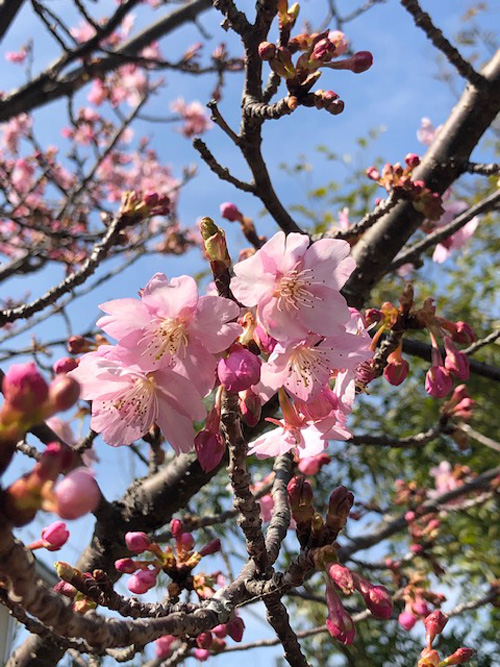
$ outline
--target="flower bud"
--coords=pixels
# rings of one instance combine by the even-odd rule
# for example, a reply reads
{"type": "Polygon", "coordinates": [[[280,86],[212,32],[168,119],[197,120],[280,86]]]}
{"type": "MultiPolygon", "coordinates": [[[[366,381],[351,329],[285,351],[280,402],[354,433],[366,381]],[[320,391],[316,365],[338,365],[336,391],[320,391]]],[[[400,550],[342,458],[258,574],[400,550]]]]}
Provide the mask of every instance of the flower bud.
{"type": "Polygon", "coordinates": [[[56,374],[64,374],[69,372],[74,369],[78,367],[78,362],[72,357],[63,357],[54,362],[53,369],[56,374]]]}
{"type": "Polygon", "coordinates": [[[405,162],[410,169],[416,168],[420,163],[420,159],[418,155],[414,153],[408,153],[405,158],[405,162]]]}
{"type": "Polygon", "coordinates": [[[215,262],[227,268],[231,267],[231,262],[229,256],[224,232],[208,217],[204,217],[200,224],[200,230],[204,243],[205,252],[208,259],[211,263],[215,262]]]}
{"type": "Polygon", "coordinates": [[[151,544],[151,540],[148,535],[143,532],[127,532],[125,535],[125,541],[126,545],[129,550],[135,553],[142,553],[147,550],[151,544]]]}
{"type": "Polygon", "coordinates": [[[431,366],[429,370],[427,371],[425,381],[425,388],[428,394],[436,398],[442,398],[449,394],[453,385],[453,380],[448,370],[442,366],[431,366]]]}
{"type": "Polygon", "coordinates": [[[127,587],[132,593],[139,594],[145,593],[156,585],[157,570],[140,570],[131,575],[127,582],[127,587]]]}
{"type": "Polygon", "coordinates": [[[389,362],[384,369],[383,374],[386,380],[393,386],[399,386],[407,377],[409,370],[409,365],[407,361],[402,358],[392,361],[391,360],[391,355],[389,355],[388,360],[389,362]]]}
{"type": "Polygon", "coordinates": [[[46,543],[46,548],[50,551],[54,551],[60,549],[67,541],[69,537],[69,533],[64,522],[58,521],[51,524],[42,530],[41,537],[46,543]]]}
{"type": "Polygon", "coordinates": [[[208,649],[196,648],[193,652],[194,657],[200,662],[202,662],[207,661],[210,656],[211,655],[209,650],[208,649]]]}
{"type": "Polygon", "coordinates": [[[67,582],[62,580],[55,585],[53,590],[58,593],[65,596],[70,598],[74,598],[78,592],[76,588],[67,582]]]}
{"type": "Polygon", "coordinates": [[[243,217],[242,213],[239,210],[236,205],[230,202],[223,202],[220,206],[220,214],[222,218],[228,220],[229,222],[242,221],[243,217]]]}
{"type": "Polygon", "coordinates": [[[371,166],[366,169],[366,174],[371,180],[378,181],[380,178],[380,174],[378,170],[373,166],[371,166]]]}
{"type": "Polygon", "coordinates": [[[438,652],[428,647],[421,651],[421,656],[418,662],[417,667],[437,667],[440,662],[440,657],[438,652]]]}
{"type": "Polygon", "coordinates": [[[467,323],[459,320],[456,324],[456,329],[452,335],[452,339],[456,342],[461,344],[469,345],[474,342],[476,338],[473,330],[467,323]]]}
{"type": "Polygon", "coordinates": [[[188,552],[193,549],[195,544],[195,540],[194,536],[190,533],[187,532],[182,534],[178,540],[178,547],[181,547],[183,551],[188,552]]]}
{"type": "Polygon", "coordinates": [[[352,60],[352,64],[351,71],[354,73],[361,73],[367,71],[372,66],[373,62],[373,56],[371,52],[367,51],[362,51],[355,53],[351,60],[352,60]]]}
{"type": "Polygon", "coordinates": [[[164,635],[166,636],[159,637],[156,641],[156,657],[163,659],[168,658],[171,654],[171,648],[172,644],[176,641],[176,637],[172,635],[164,635]]]}
{"type": "Polygon", "coordinates": [[[82,354],[90,351],[95,349],[95,344],[91,341],[82,336],[78,335],[76,336],[72,336],[68,338],[67,345],[68,351],[72,354],[82,354]]]}
{"type": "Polygon", "coordinates": [[[221,547],[221,542],[219,538],[216,538],[212,540],[199,551],[200,555],[203,556],[211,555],[220,551],[221,547]]]}
{"type": "Polygon", "coordinates": [[[435,610],[435,611],[428,615],[423,621],[425,628],[425,637],[428,644],[430,646],[437,635],[441,634],[448,621],[448,617],[439,610],[435,610]]]}
{"type": "Polygon", "coordinates": [[[226,358],[221,358],[218,364],[218,376],[222,385],[230,392],[238,392],[243,391],[258,383],[260,379],[261,365],[261,360],[254,354],[244,347],[235,346],[226,358]]]}
{"type": "Polygon", "coordinates": [[[40,408],[47,399],[49,391],[49,388],[45,380],[32,362],[22,364],[13,364],[7,371],[3,379],[2,385],[2,389],[6,402],[14,409],[23,413],[30,413],[40,408]]]}
{"type": "Polygon", "coordinates": [[[355,637],[355,627],[352,619],[348,612],[345,610],[339,597],[331,585],[327,584],[326,591],[326,598],[328,610],[328,616],[325,623],[329,634],[336,639],[346,645],[352,644],[355,637]]]}
{"type": "Polygon", "coordinates": [[[80,384],[73,378],[63,373],[61,373],[54,378],[49,387],[49,401],[52,408],[55,412],[68,410],[70,408],[75,404],[79,397],[80,393],[80,384]]]}
{"type": "Polygon", "coordinates": [[[268,42],[261,42],[258,48],[258,52],[261,59],[265,61],[268,61],[275,57],[276,55],[277,48],[275,44],[268,42]]]}
{"type": "Polygon", "coordinates": [[[202,429],[196,436],[194,441],[199,463],[203,471],[207,473],[216,468],[222,459],[225,451],[225,445],[219,433],[215,433],[206,429],[202,429]]]}
{"type": "Polygon", "coordinates": [[[196,643],[200,649],[209,649],[212,644],[213,640],[213,636],[212,636],[211,632],[207,631],[200,634],[196,639],[196,643]]]}
{"type": "Polygon", "coordinates": [[[260,397],[250,389],[243,391],[240,395],[239,405],[242,418],[247,425],[252,427],[257,425],[260,419],[262,410],[262,406],[260,397]]]}
{"type": "Polygon", "coordinates": [[[449,337],[445,337],[445,347],[446,351],[445,366],[447,370],[455,375],[458,380],[465,381],[469,378],[469,362],[467,357],[463,352],[459,352],[455,347],[452,341],[449,337]]]}
{"type": "Polygon", "coordinates": [[[182,522],[178,519],[172,519],[170,523],[170,530],[172,534],[172,536],[176,539],[180,538],[183,532],[183,527],[182,522]]]}
{"type": "Polygon", "coordinates": [[[313,493],[311,485],[301,476],[295,476],[290,481],[287,486],[293,517],[298,522],[305,522],[311,519],[314,513],[314,509],[312,504],[313,498],[313,493]]]}
{"type": "Polygon", "coordinates": [[[410,611],[405,610],[399,615],[398,620],[400,624],[404,629],[408,631],[412,629],[418,620],[416,616],[410,611]]]}
{"type": "Polygon", "coordinates": [[[328,509],[326,519],[327,526],[338,534],[344,527],[347,521],[347,518],[354,502],[354,496],[346,487],[340,486],[334,490],[330,496],[328,509]]]}
{"type": "Polygon", "coordinates": [[[212,632],[216,637],[220,639],[224,639],[227,635],[227,629],[226,624],[220,624],[212,628],[212,632]]]}
{"type": "Polygon", "coordinates": [[[363,596],[367,607],[376,619],[387,620],[392,617],[393,607],[392,597],[388,590],[385,587],[378,585],[373,586],[366,580],[358,576],[359,584],[358,589],[363,596]]]}
{"type": "Polygon", "coordinates": [[[243,619],[239,616],[235,616],[235,617],[229,620],[226,625],[227,629],[227,634],[236,642],[241,642],[243,637],[245,626],[243,619]]]}
{"type": "Polygon", "coordinates": [[[136,564],[133,559],[129,558],[123,558],[115,561],[115,567],[118,572],[126,574],[130,574],[134,573],[137,569],[136,564]]]}
{"type": "Polygon", "coordinates": [[[57,504],[57,512],[61,518],[68,519],[76,519],[96,509],[101,499],[101,493],[98,485],[91,470],[85,467],[80,467],[67,474],[65,477],[55,488],[55,493],[57,504]]]}
{"type": "Polygon", "coordinates": [[[305,475],[316,475],[319,471],[323,465],[327,465],[331,461],[330,457],[323,452],[319,454],[311,457],[307,457],[299,461],[298,467],[300,472],[305,475]]]}
{"type": "Polygon", "coordinates": [[[332,564],[327,567],[327,574],[336,586],[341,590],[343,594],[349,596],[354,592],[355,588],[354,577],[350,570],[345,566],[338,564],[332,564]]]}
{"type": "Polygon", "coordinates": [[[453,665],[459,665],[464,664],[474,655],[474,651],[471,648],[461,647],[455,651],[452,655],[447,658],[440,663],[443,667],[447,667],[453,665]]]}

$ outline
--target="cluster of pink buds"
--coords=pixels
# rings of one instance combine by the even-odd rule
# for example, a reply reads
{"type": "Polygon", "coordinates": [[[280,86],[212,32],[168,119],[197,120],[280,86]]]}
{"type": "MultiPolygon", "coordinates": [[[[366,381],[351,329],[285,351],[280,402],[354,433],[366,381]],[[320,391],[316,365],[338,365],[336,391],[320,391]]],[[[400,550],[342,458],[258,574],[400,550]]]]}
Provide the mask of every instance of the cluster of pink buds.
{"type": "MultiPolygon", "coordinates": [[[[428,586],[428,582],[422,572],[416,571],[411,576],[409,581],[403,588],[403,599],[405,603],[404,609],[400,614],[398,619],[401,626],[407,631],[411,630],[419,619],[425,619],[431,612],[429,604],[438,609],[447,598],[442,594],[431,591],[428,586]]],[[[396,576],[396,585],[402,585],[402,579],[400,575],[400,563],[390,561],[387,564],[396,576]]]]}
{"type": "Polygon", "coordinates": [[[348,58],[336,60],[345,53],[348,47],[348,41],[341,31],[325,31],[318,33],[303,33],[288,39],[299,12],[299,5],[296,3],[289,8],[287,0],[282,0],[278,5],[278,20],[281,34],[287,35],[286,46],[278,46],[270,42],[262,42],[258,49],[261,59],[268,62],[273,72],[285,79],[290,94],[299,104],[324,108],[335,115],[342,112],[344,104],[333,91],[319,91],[310,95],[311,89],[321,75],[320,69],[325,68],[340,70],[348,70],[354,73],[362,73],[369,69],[373,62],[372,53],[365,51],[361,51],[348,58]],[[301,56],[293,63],[293,55],[299,52],[301,56]]]}
{"type": "Polygon", "coordinates": [[[448,617],[440,611],[437,610],[426,616],[423,622],[425,627],[425,637],[428,645],[422,650],[417,667],[449,667],[453,665],[459,665],[466,664],[474,654],[474,650],[464,647],[459,648],[451,655],[441,660],[439,652],[432,648],[432,644],[435,638],[442,633],[448,621],[448,617]]]}
{"type": "Polygon", "coordinates": [[[328,617],[326,621],[326,625],[330,635],[345,644],[352,644],[355,637],[355,627],[350,614],[345,610],[337,590],[348,597],[356,591],[360,592],[367,608],[376,619],[387,620],[392,617],[393,609],[392,597],[388,590],[383,586],[371,584],[368,580],[344,566],[337,563],[329,563],[326,568],[326,597],[328,608],[328,617]]]}
{"type": "MultiPolygon", "coordinates": [[[[425,382],[425,388],[428,394],[436,398],[443,398],[451,392],[454,378],[463,382],[469,378],[469,363],[465,353],[457,349],[456,344],[471,344],[475,338],[474,333],[469,325],[463,321],[453,322],[437,315],[433,298],[427,298],[421,308],[415,308],[411,286],[406,286],[399,309],[388,301],[379,310],[371,308],[364,314],[369,323],[378,322],[380,326],[372,341],[373,350],[384,330],[401,331],[412,329],[427,330],[430,338],[431,346],[431,366],[427,372],[425,382]],[[440,345],[441,341],[444,345],[445,355],[444,361],[440,345]]],[[[402,355],[402,343],[388,356],[384,376],[390,383],[397,386],[403,382],[408,373],[409,365],[402,355]]],[[[463,411],[470,416],[473,403],[462,388],[447,410],[450,417],[453,407],[460,405],[459,413],[463,411]]]]}
{"type": "Polygon", "coordinates": [[[16,526],[21,526],[32,520],[39,509],[54,512],[64,519],[76,519],[96,509],[101,499],[101,493],[93,472],[89,468],[79,467],[72,469],[76,462],[75,452],[68,446],[58,441],[48,445],[33,469],[15,481],[6,489],[4,499],[4,512],[16,526]],[[56,480],[61,473],[66,476],[56,485],[56,480]]]}
{"type": "Polygon", "coordinates": [[[0,459],[4,458],[4,449],[9,449],[9,443],[19,440],[31,426],[42,422],[57,412],[66,410],[73,406],[79,396],[80,390],[78,382],[64,375],[57,375],[49,385],[32,362],[11,365],[3,378],[2,385],[2,391],[5,399],[0,412],[0,459]]]}
{"type": "Polygon", "coordinates": [[[170,525],[170,529],[175,542],[174,550],[169,546],[162,548],[158,543],[154,542],[143,532],[128,532],[125,536],[126,547],[136,555],[148,553],[150,557],[144,560],[139,560],[131,558],[123,558],[116,561],[115,566],[120,573],[132,574],[127,583],[128,589],[133,593],[140,594],[145,593],[156,585],[157,576],[161,572],[166,573],[172,580],[167,589],[171,600],[177,599],[183,590],[194,590],[201,600],[214,594],[213,586],[218,575],[192,575],[192,571],[199,563],[203,557],[217,552],[220,548],[220,540],[215,539],[200,549],[195,551],[195,539],[192,533],[183,531],[182,521],[173,518],[170,525]]]}
{"type": "Polygon", "coordinates": [[[427,188],[422,180],[412,180],[411,176],[413,171],[420,163],[420,159],[415,153],[409,153],[405,158],[405,168],[399,163],[392,164],[386,163],[380,173],[374,166],[370,166],[366,171],[368,177],[386,189],[388,193],[394,193],[401,198],[410,200],[413,204],[414,208],[426,216],[426,218],[432,221],[438,220],[444,213],[441,196],[427,188]]]}
{"type": "Polygon", "coordinates": [[[130,222],[142,220],[154,216],[159,215],[163,216],[169,214],[171,207],[171,203],[168,196],[155,192],[140,193],[132,191],[123,192],[119,214],[126,219],[130,218],[130,222]]]}
{"type": "Polygon", "coordinates": [[[196,640],[197,647],[193,653],[194,657],[200,662],[204,662],[211,656],[223,651],[226,646],[225,638],[229,637],[238,643],[242,641],[245,625],[241,617],[235,615],[226,623],[215,626],[212,630],[201,633],[196,640]]]}

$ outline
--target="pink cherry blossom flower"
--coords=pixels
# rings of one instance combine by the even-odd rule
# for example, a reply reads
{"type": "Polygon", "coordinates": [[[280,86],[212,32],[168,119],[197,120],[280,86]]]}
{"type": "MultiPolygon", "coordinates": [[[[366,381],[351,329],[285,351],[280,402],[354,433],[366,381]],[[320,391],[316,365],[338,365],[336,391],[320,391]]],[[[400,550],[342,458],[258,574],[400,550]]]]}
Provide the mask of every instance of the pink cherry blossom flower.
{"type": "Polygon", "coordinates": [[[287,236],[282,232],[278,232],[255,254],[234,266],[235,277],[231,281],[231,288],[236,298],[245,305],[250,307],[257,306],[258,318],[269,334],[278,340],[303,339],[311,332],[323,335],[328,335],[350,319],[349,310],[340,290],[355,267],[355,261],[349,257],[350,247],[345,241],[322,239],[309,247],[309,238],[305,235],[292,233],[287,236]]]}
{"type": "Polygon", "coordinates": [[[305,475],[315,475],[318,473],[322,466],[328,464],[331,460],[329,456],[323,453],[319,453],[321,454],[315,456],[304,458],[299,462],[298,467],[301,473],[305,475]]]}
{"type": "Polygon", "coordinates": [[[19,49],[19,51],[15,52],[10,51],[5,54],[5,58],[10,62],[18,64],[22,64],[24,62],[27,52],[26,46],[24,46],[19,49]]]}
{"type": "Polygon", "coordinates": [[[238,316],[239,308],[233,301],[217,296],[199,296],[196,282],[191,276],[181,276],[168,281],[164,274],[157,273],[141,292],[141,300],[128,298],[115,300],[104,303],[99,307],[107,314],[96,323],[107,333],[117,338],[119,343],[133,352],[132,361],[144,371],[152,371],[169,365],[192,381],[203,396],[212,389],[215,378],[216,359],[213,355],[226,349],[243,330],[239,324],[230,321],[238,316]]]}
{"type": "Polygon", "coordinates": [[[333,370],[353,369],[359,364],[370,359],[373,353],[367,349],[365,340],[360,336],[339,330],[339,334],[322,340],[319,336],[311,335],[303,341],[289,344],[278,342],[267,362],[262,366],[262,384],[275,390],[282,386],[286,387],[290,394],[306,402],[319,393],[326,385],[333,370]]]}
{"type": "Polygon", "coordinates": [[[137,365],[133,365],[130,352],[123,347],[101,346],[96,352],[90,352],[82,357],[78,368],[67,375],[75,377],[81,384],[83,399],[92,401],[92,413],[91,428],[102,434],[104,441],[113,446],[127,445],[146,434],[153,424],[157,424],[176,453],[191,451],[194,445],[194,433],[193,422],[204,419],[206,412],[199,393],[189,380],[169,368],[149,373],[143,372],[137,365]]]}
{"type": "Polygon", "coordinates": [[[202,134],[212,127],[212,123],[209,119],[205,108],[200,102],[196,101],[186,104],[183,98],[179,98],[170,104],[170,109],[178,114],[185,121],[183,125],[179,130],[185,137],[189,137],[202,134]]]}
{"type": "Polygon", "coordinates": [[[419,142],[427,146],[431,145],[440,131],[443,125],[439,125],[436,129],[429,118],[423,117],[421,120],[421,124],[419,129],[417,131],[417,138],[419,142]]]}

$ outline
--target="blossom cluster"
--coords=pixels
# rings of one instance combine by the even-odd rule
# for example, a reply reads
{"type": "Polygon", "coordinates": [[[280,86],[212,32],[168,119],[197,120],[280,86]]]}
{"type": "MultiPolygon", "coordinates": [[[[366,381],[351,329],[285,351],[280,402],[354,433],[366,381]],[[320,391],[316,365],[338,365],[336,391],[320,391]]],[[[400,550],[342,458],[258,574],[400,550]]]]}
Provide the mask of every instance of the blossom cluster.
{"type": "MultiPolygon", "coordinates": [[[[140,299],[127,298],[110,301],[100,306],[106,315],[97,322],[107,335],[117,338],[117,345],[101,344],[81,357],[78,367],[68,373],[82,385],[81,398],[92,401],[92,426],[110,446],[127,445],[146,434],[155,423],[178,454],[196,447],[202,465],[207,471],[218,464],[224,449],[219,433],[221,389],[239,394],[242,417],[253,426],[259,419],[261,405],[278,392],[284,420],[274,422],[279,427],[251,442],[250,453],[272,457],[292,449],[299,459],[317,456],[326,448],[328,439],[347,439],[350,434],[345,424],[354,399],[357,367],[371,358],[370,340],[359,313],[350,310],[340,290],[355,266],[345,241],[325,239],[310,245],[307,235],[278,233],[251,256],[235,265],[229,288],[237,301],[211,294],[200,297],[195,280],[187,275],[170,280],[157,273],[140,293],[140,299]],[[218,385],[208,418],[202,399],[218,385]],[[193,423],[206,419],[205,427],[195,436],[193,423]]],[[[214,234],[206,243],[212,252],[220,253],[214,234]]]]}

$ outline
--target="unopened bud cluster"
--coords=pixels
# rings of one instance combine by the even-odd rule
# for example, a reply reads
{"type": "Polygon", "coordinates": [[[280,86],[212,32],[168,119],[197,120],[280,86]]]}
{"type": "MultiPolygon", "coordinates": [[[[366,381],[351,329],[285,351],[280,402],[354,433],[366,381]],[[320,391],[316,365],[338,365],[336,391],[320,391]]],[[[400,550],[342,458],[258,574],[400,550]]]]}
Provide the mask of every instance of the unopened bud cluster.
{"type": "Polygon", "coordinates": [[[174,548],[167,546],[163,548],[157,543],[153,541],[144,532],[128,532],[125,536],[125,542],[128,549],[135,554],[150,554],[147,559],[140,560],[129,557],[120,559],[115,562],[116,569],[121,573],[132,574],[127,583],[128,589],[133,593],[142,594],[154,587],[159,573],[163,572],[169,576],[171,581],[167,588],[170,599],[175,601],[183,590],[195,591],[201,600],[212,596],[215,591],[213,587],[218,575],[192,574],[193,569],[197,566],[203,557],[215,553],[220,550],[220,541],[216,538],[198,550],[195,550],[195,539],[192,533],[184,531],[182,523],[179,519],[172,519],[170,528],[175,544],[174,548]]]}
{"type": "MultiPolygon", "coordinates": [[[[457,349],[456,344],[470,344],[475,337],[471,327],[463,321],[453,322],[437,315],[433,298],[427,298],[421,308],[415,308],[412,288],[408,284],[403,294],[399,308],[386,301],[379,310],[371,308],[365,314],[368,323],[379,323],[379,328],[372,341],[373,349],[384,331],[402,332],[409,329],[428,330],[431,344],[431,366],[427,372],[425,382],[425,388],[428,394],[436,398],[443,398],[453,390],[453,377],[463,382],[469,378],[469,363],[466,354],[457,349]],[[444,346],[445,356],[444,361],[440,346],[441,342],[444,346]]],[[[402,355],[402,341],[397,348],[387,356],[387,363],[383,372],[385,378],[396,387],[403,382],[409,372],[409,365],[402,355]]],[[[474,402],[461,389],[460,395],[449,404],[443,413],[450,417],[470,418],[474,402]]]]}
{"type": "Polygon", "coordinates": [[[371,67],[373,60],[372,53],[365,51],[361,51],[348,58],[337,60],[340,56],[344,55],[348,47],[348,41],[343,33],[337,30],[299,34],[288,39],[299,13],[298,2],[289,7],[287,0],[282,0],[278,5],[278,20],[281,36],[286,35],[286,46],[278,45],[266,41],[260,44],[258,50],[261,59],[268,62],[273,72],[284,79],[295,107],[297,104],[324,109],[336,116],[344,110],[344,103],[335,92],[319,90],[313,93],[309,92],[321,75],[320,69],[348,70],[354,73],[363,73],[371,67]],[[293,55],[301,53],[294,63],[293,55]]]}
{"type": "Polygon", "coordinates": [[[386,163],[380,173],[373,165],[366,170],[367,176],[381,186],[385,188],[388,193],[394,193],[401,198],[407,199],[411,201],[415,209],[425,215],[428,220],[437,221],[444,213],[441,196],[431,191],[422,180],[411,180],[412,172],[420,163],[419,157],[413,153],[406,155],[404,168],[399,162],[393,165],[386,163]]]}

